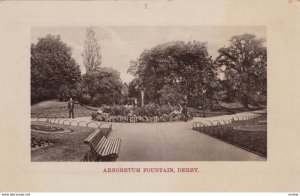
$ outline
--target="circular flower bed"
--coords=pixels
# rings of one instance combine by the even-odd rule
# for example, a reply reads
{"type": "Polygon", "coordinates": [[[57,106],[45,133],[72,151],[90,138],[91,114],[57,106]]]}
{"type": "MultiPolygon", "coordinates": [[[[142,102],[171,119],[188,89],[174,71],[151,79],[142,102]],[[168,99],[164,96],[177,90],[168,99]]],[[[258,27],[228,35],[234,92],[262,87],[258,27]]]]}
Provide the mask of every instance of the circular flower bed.
{"type": "Polygon", "coordinates": [[[51,132],[70,132],[73,130],[69,129],[65,129],[60,127],[56,127],[51,125],[41,124],[32,124],[31,127],[31,129],[36,131],[51,132]]]}

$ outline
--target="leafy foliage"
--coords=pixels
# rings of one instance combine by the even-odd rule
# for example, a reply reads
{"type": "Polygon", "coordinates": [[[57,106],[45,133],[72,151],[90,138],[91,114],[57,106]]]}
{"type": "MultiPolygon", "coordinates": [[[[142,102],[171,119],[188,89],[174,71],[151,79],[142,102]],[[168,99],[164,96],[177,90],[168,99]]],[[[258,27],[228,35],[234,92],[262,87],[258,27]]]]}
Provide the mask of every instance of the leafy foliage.
{"type": "Polygon", "coordinates": [[[217,57],[216,62],[221,69],[225,73],[226,81],[226,88],[231,97],[235,97],[239,99],[247,109],[249,101],[252,101],[255,94],[259,94],[266,95],[267,87],[266,69],[267,65],[267,54],[266,47],[262,44],[266,41],[263,39],[257,39],[255,35],[249,34],[245,34],[233,36],[230,40],[230,46],[219,49],[220,55],[217,57]]]}
{"type": "Polygon", "coordinates": [[[140,84],[140,80],[139,78],[135,78],[131,81],[130,82],[128,86],[128,97],[134,97],[139,98],[140,94],[140,93],[137,88],[138,88],[138,87],[140,84]]]}
{"type": "Polygon", "coordinates": [[[90,99],[93,105],[98,106],[102,105],[103,104],[114,104],[114,103],[119,101],[121,97],[122,83],[120,77],[120,73],[117,71],[111,68],[102,67],[92,72],[88,72],[84,75],[83,76],[83,93],[86,97],[90,96],[90,99]]]}
{"type": "Polygon", "coordinates": [[[58,99],[61,101],[66,101],[71,97],[77,100],[81,98],[82,94],[81,88],[81,84],[79,82],[72,85],[61,85],[59,89],[58,99]]]}
{"type": "Polygon", "coordinates": [[[146,101],[158,103],[165,102],[175,102],[180,103],[182,95],[187,95],[189,104],[193,105],[192,100],[198,98],[202,93],[203,88],[211,95],[216,85],[216,68],[213,64],[211,58],[208,54],[206,45],[207,44],[195,41],[186,43],[181,41],[176,41],[159,45],[149,50],[145,50],[136,61],[131,61],[131,66],[128,70],[128,72],[136,76],[140,81],[139,86],[143,86],[146,90],[145,93],[146,101]],[[177,100],[170,100],[169,92],[177,95],[177,100]],[[172,89],[167,89],[169,87],[172,89]]]}
{"type": "Polygon", "coordinates": [[[179,86],[173,85],[172,86],[168,84],[167,84],[159,91],[160,97],[160,103],[164,104],[165,105],[177,105],[179,102],[179,100],[183,100],[184,99],[184,95],[182,94],[180,89],[179,86]]]}
{"type": "Polygon", "coordinates": [[[134,116],[137,118],[137,122],[158,122],[177,121],[181,121],[186,120],[186,118],[182,113],[178,111],[179,108],[172,106],[166,106],[168,105],[161,106],[151,103],[152,104],[148,104],[141,108],[139,107],[127,107],[119,105],[115,106],[106,106],[102,108],[102,109],[104,113],[98,114],[96,113],[92,114],[92,119],[94,120],[110,122],[130,122],[130,117],[134,116]]]}
{"type": "Polygon", "coordinates": [[[149,104],[145,105],[146,106],[142,108],[138,107],[127,107],[119,105],[113,106],[106,106],[102,108],[103,112],[107,113],[111,115],[117,116],[118,115],[126,116],[127,115],[132,111],[134,115],[139,116],[149,116],[147,117],[156,116],[160,116],[164,114],[169,114],[176,110],[180,109],[179,108],[172,106],[165,105],[161,106],[157,105],[152,103],[153,104],[149,104]]]}
{"type": "Polygon", "coordinates": [[[59,90],[61,86],[71,86],[80,81],[80,70],[78,65],[72,57],[72,53],[71,48],[64,43],[60,40],[60,36],[47,35],[47,36],[39,39],[37,43],[31,45],[31,104],[44,100],[57,98],[59,94],[59,90]]]}

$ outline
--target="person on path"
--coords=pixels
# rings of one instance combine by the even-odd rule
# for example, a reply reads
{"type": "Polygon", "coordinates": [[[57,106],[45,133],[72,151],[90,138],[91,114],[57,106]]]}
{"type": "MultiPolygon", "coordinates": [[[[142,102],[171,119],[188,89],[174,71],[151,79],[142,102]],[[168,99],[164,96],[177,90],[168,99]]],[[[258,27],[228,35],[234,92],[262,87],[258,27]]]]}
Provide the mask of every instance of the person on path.
{"type": "Polygon", "coordinates": [[[181,110],[181,111],[184,116],[184,121],[187,122],[189,118],[187,107],[187,105],[188,101],[187,96],[184,96],[183,101],[182,99],[182,104],[183,106],[181,110]]]}
{"type": "Polygon", "coordinates": [[[74,118],[74,101],[72,99],[71,97],[68,103],[69,117],[70,118],[74,118]]]}
{"type": "Polygon", "coordinates": [[[188,114],[187,108],[186,105],[183,105],[182,111],[182,115],[183,114],[185,118],[184,119],[185,122],[187,122],[189,117],[188,114]]]}

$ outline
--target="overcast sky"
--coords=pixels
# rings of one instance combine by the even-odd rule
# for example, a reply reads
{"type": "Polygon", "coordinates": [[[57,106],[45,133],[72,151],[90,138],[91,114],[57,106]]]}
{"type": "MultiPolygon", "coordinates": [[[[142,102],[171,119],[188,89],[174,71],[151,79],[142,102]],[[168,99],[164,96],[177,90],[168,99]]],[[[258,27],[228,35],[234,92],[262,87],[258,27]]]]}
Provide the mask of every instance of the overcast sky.
{"type": "MultiPolygon", "coordinates": [[[[136,60],[145,49],[150,49],[156,45],[171,41],[194,41],[192,40],[207,42],[208,52],[214,59],[218,54],[217,50],[222,47],[230,45],[228,41],[233,35],[237,35],[247,33],[255,34],[259,38],[266,38],[266,28],[261,26],[249,26],[207,27],[200,26],[198,27],[127,27],[93,27],[97,38],[101,47],[102,62],[102,66],[112,67],[121,73],[121,78],[123,81],[128,83],[134,76],[127,74],[127,70],[130,64],[128,63],[132,60],[136,60]]],[[[60,35],[62,41],[72,48],[73,56],[81,68],[83,74],[85,70],[82,59],[81,54],[84,49],[85,33],[87,27],[32,27],[31,39],[33,43],[37,42],[38,38],[44,37],[48,34],[56,35],[60,35]]]]}

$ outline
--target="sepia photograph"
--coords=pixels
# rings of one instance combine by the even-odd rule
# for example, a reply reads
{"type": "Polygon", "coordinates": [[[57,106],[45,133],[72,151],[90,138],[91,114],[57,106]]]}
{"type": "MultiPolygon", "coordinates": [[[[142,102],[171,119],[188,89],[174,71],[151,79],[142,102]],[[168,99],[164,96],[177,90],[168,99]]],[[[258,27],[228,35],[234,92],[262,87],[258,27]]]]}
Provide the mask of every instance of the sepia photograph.
{"type": "Polygon", "coordinates": [[[299,74],[300,22],[300,0],[261,0],[242,1],[238,0],[222,1],[199,0],[155,1],[70,1],[4,1],[0,3],[0,71],[1,98],[0,133],[1,137],[0,192],[4,195],[32,195],[36,192],[79,193],[168,192],[177,193],[254,193],[279,192],[286,195],[299,195],[299,130],[300,122],[297,118],[300,108],[299,74]]]}
{"type": "Polygon", "coordinates": [[[31,28],[30,66],[31,90],[31,134],[30,141],[32,162],[106,162],[115,161],[119,162],[142,161],[267,161],[267,26],[112,26],[44,26],[31,28]]]}

